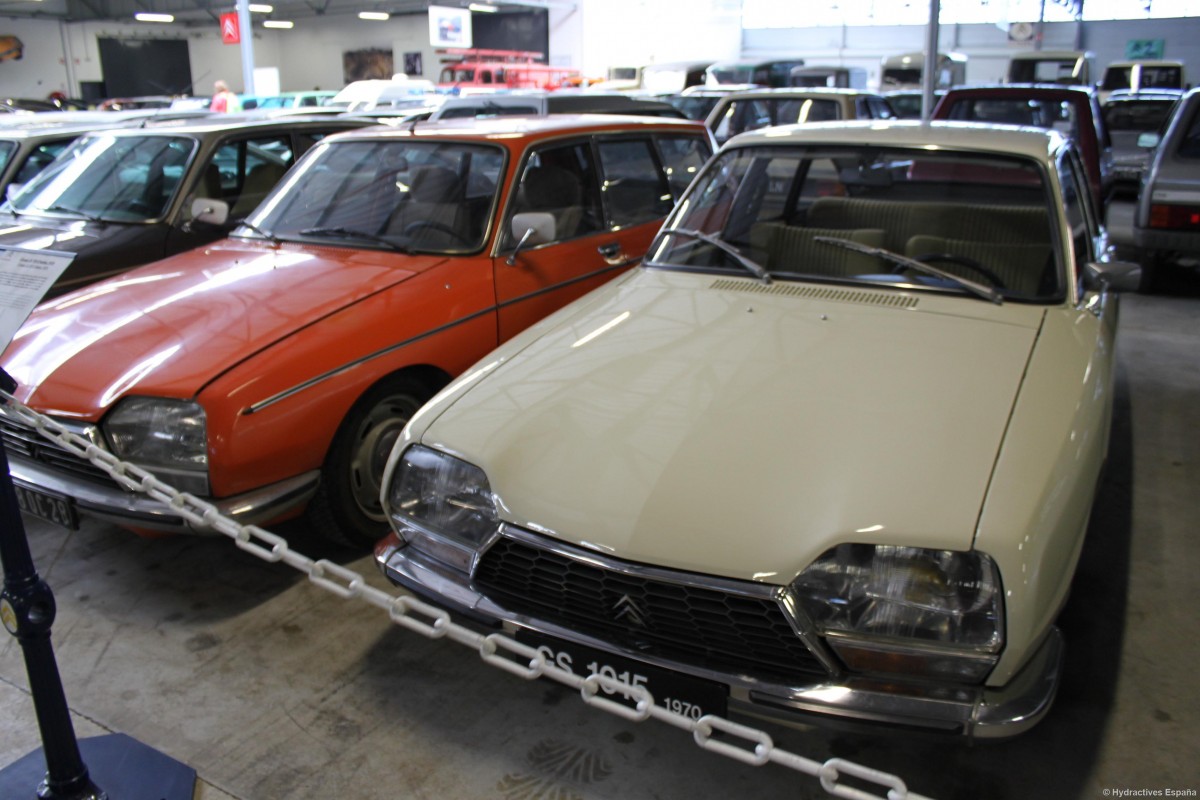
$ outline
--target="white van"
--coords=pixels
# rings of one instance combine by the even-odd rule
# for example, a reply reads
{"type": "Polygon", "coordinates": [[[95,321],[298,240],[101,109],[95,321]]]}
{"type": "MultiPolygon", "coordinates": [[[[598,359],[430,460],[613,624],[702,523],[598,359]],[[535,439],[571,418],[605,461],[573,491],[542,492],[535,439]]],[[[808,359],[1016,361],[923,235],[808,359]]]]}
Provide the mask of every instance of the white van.
{"type": "Polygon", "coordinates": [[[1090,85],[1091,78],[1090,64],[1093,57],[1093,53],[1082,51],[1051,51],[1037,50],[1014,54],[1010,59],[1006,82],[1011,83],[1048,83],[1072,85],[1090,85]]]}
{"type": "Polygon", "coordinates": [[[1133,60],[1114,62],[1108,65],[1099,86],[1100,94],[1099,98],[1102,103],[1111,92],[1118,90],[1138,91],[1151,88],[1184,89],[1189,88],[1185,81],[1184,62],[1175,60],[1133,60]]]}
{"type": "Polygon", "coordinates": [[[867,71],[859,67],[833,66],[799,66],[792,69],[789,75],[789,87],[817,87],[867,89],[867,71]]]}
{"type": "Polygon", "coordinates": [[[380,79],[370,79],[351,82],[331,98],[325,105],[339,107],[347,111],[371,111],[379,108],[436,105],[444,98],[438,96],[436,88],[432,81],[421,79],[409,79],[401,76],[392,80],[380,79]]]}
{"type": "MultiPolygon", "coordinates": [[[[923,84],[922,78],[925,62],[925,55],[923,50],[884,58],[881,63],[881,73],[880,90],[884,92],[902,89],[921,88],[923,84]]],[[[937,54],[937,72],[934,82],[934,89],[946,89],[966,82],[967,56],[960,53],[951,52],[937,54]]]]}

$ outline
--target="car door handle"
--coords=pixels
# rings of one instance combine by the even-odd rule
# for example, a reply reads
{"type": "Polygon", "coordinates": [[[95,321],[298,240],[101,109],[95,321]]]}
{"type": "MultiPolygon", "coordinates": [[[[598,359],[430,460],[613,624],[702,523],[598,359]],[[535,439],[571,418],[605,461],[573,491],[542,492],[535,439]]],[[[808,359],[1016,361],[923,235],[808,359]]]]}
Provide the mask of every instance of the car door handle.
{"type": "Polygon", "coordinates": [[[622,252],[620,241],[607,244],[597,247],[598,252],[608,264],[612,265],[620,263],[626,260],[622,252]]]}

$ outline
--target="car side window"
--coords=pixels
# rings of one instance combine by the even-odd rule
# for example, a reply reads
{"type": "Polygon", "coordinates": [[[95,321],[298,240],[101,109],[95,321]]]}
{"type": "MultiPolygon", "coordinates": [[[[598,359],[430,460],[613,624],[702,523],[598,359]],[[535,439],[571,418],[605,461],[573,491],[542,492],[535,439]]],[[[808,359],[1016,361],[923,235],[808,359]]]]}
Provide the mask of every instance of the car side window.
{"type": "Polygon", "coordinates": [[[1060,179],[1062,186],[1064,217],[1069,227],[1074,263],[1075,277],[1077,281],[1081,280],[1083,273],[1082,266],[1095,258],[1093,244],[1097,231],[1091,207],[1091,199],[1092,195],[1085,171],[1072,151],[1065,151],[1059,158],[1058,166],[1060,179]]]}
{"type": "Polygon", "coordinates": [[[641,224],[663,218],[673,206],[673,198],[657,159],[650,138],[606,141],[601,141],[598,146],[602,175],[602,192],[604,205],[611,227],[622,228],[641,224]]]}
{"type": "Polygon", "coordinates": [[[865,99],[867,110],[866,116],[870,118],[883,119],[892,119],[896,116],[888,102],[882,98],[872,96],[865,99]]]}
{"type": "Polygon", "coordinates": [[[209,163],[205,166],[194,196],[225,200],[229,205],[229,219],[234,220],[245,218],[281,179],[293,161],[292,146],[289,135],[266,136],[226,142],[218,147],[209,163]]]}
{"type": "Polygon", "coordinates": [[[675,201],[679,198],[711,154],[710,148],[706,140],[697,136],[681,136],[661,135],[656,138],[659,155],[665,169],[669,187],[675,201]]]}
{"type": "Polygon", "coordinates": [[[598,231],[602,226],[599,200],[595,188],[598,184],[592,152],[587,141],[573,144],[548,147],[532,152],[522,169],[504,232],[506,248],[510,249],[518,243],[511,229],[512,216],[522,213],[543,213],[551,215],[554,220],[553,242],[563,241],[598,231]]]}
{"type": "Polygon", "coordinates": [[[771,110],[767,104],[756,99],[731,100],[725,108],[713,132],[718,141],[722,142],[742,132],[759,128],[771,124],[771,110]]]}

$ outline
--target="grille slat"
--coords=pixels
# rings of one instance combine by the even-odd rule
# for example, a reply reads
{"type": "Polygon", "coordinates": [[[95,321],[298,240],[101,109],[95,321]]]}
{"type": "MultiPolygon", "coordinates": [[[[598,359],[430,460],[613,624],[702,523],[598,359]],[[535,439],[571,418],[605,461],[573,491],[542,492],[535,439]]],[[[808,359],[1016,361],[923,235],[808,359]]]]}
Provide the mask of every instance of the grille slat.
{"type": "Polygon", "coordinates": [[[778,602],[769,597],[746,596],[685,581],[676,582],[620,572],[504,536],[483,554],[474,577],[475,588],[509,610],[570,628],[623,648],[718,672],[731,672],[772,680],[801,680],[828,673],[795,633],[778,602]]]}
{"type": "MultiPolygon", "coordinates": [[[[42,436],[38,431],[20,424],[7,417],[0,416],[0,435],[3,439],[7,452],[39,463],[57,471],[67,473],[108,486],[119,486],[104,470],[85,459],[79,457],[55,442],[42,436]]],[[[74,431],[94,441],[96,437],[87,435],[86,431],[74,431]]]]}

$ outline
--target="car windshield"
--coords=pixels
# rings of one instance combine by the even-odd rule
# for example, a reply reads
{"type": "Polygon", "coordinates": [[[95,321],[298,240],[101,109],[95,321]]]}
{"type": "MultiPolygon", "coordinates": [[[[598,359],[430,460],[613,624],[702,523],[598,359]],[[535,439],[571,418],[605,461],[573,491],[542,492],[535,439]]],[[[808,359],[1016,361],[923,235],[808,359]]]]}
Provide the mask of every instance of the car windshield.
{"type": "Polygon", "coordinates": [[[860,146],[768,146],[736,147],[718,156],[695,182],[647,259],[647,267],[710,270],[769,282],[818,281],[970,293],[994,301],[1050,302],[1064,295],[1063,266],[1057,258],[1047,177],[1033,160],[942,150],[884,149],[860,146]]]}
{"type": "Polygon", "coordinates": [[[825,98],[752,96],[744,98],[732,98],[725,103],[722,111],[716,112],[720,117],[712,121],[714,137],[721,143],[742,132],[779,125],[838,120],[842,118],[842,105],[838,100],[825,98]]]}
{"type": "Polygon", "coordinates": [[[196,143],[192,138],[173,136],[117,136],[97,134],[71,145],[10,200],[10,207],[19,213],[39,213],[116,222],[140,222],[159,218],[164,215],[196,150],[196,143]]]}
{"type": "Polygon", "coordinates": [[[709,83],[728,84],[752,84],[754,80],[754,69],[752,65],[715,65],[708,70],[709,83]]]}
{"type": "Polygon", "coordinates": [[[957,99],[950,108],[949,119],[953,120],[1034,126],[1045,129],[1054,129],[1072,136],[1077,134],[1078,126],[1077,115],[1072,103],[1065,101],[1032,98],[1017,95],[1009,97],[978,97],[957,99]]]}
{"type": "Polygon", "coordinates": [[[1170,98],[1162,99],[1136,99],[1112,101],[1105,104],[1103,111],[1106,126],[1113,132],[1156,132],[1162,130],[1175,104],[1175,99],[1170,98]]]}
{"type": "Polygon", "coordinates": [[[1008,79],[1010,83],[1057,83],[1076,84],[1083,83],[1078,76],[1082,65],[1082,59],[1061,59],[1057,58],[1037,59],[1028,59],[1014,60],[1010,65],[1008,79]]]}
{"type": "Polygon", "coordinates": [[[248,221],[271,238],[422,252],[463,253],[481,250],[493,215],[505,165],[505,151],[499,147],[458,142],[413,141],[407,139],[320,142],[248,221]]]}
{"type": "Polygon", "coordinates": [[[703,121],[721,99],[718,95],[676,95],[667,100],[690,119],[703,121]]]}

